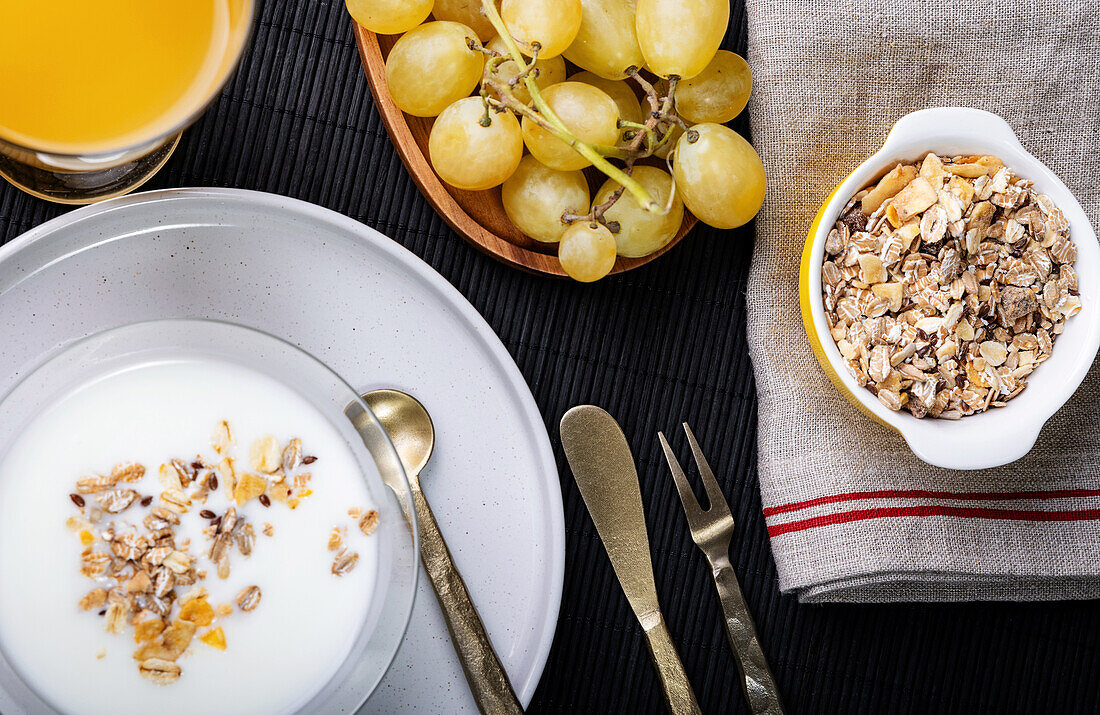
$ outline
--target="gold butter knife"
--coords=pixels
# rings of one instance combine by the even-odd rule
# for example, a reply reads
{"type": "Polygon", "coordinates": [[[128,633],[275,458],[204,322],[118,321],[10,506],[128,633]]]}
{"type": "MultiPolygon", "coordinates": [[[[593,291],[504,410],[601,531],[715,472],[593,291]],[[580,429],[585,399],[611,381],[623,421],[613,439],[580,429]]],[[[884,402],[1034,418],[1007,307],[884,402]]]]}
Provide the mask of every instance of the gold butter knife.
{"type": "Polygon", "coordinates": [[[619,425],[606,411],[591,405],[573,407],[562,417],[560,429],[563,446],[575,479],[628,601],[643,629],[653,662],[660,678],[669,711],[677,715],[701,713],[693,691],[659,608],[637,472],[628,443],[619,425]]]}

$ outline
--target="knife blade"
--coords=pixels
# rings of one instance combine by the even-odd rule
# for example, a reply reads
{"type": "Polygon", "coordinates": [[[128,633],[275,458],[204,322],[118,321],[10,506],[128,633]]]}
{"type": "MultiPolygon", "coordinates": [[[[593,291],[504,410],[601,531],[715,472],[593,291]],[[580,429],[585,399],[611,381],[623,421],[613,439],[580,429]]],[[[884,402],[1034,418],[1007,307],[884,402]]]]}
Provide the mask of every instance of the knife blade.
{"type": "Polygon", "coordinates": [[[619,425],[610,414],[596,406],[582,405],[571,409],[562,418],[560,428],[563,447],[577,484],[629,603],[643,628],[653,661],[658,671],[669,710],[674,713],[699,713],[699,707],[659,608],[638,477],[630,447],[619,425]]]}

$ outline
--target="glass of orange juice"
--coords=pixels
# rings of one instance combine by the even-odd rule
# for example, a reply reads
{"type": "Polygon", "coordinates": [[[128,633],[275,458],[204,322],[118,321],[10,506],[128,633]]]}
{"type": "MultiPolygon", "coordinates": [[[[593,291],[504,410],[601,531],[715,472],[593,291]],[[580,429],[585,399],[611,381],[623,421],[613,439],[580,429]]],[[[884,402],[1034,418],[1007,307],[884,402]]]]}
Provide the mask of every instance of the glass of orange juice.
{"type": "Polygon", "coordinates": [[[184,129],[203,111],[231,75],[247,43],[255,0],[0,0],[0,176],[28,193],[57,202],[74,204],[89,203],[130,192],[150,178],[168,160],[184,129]]]}

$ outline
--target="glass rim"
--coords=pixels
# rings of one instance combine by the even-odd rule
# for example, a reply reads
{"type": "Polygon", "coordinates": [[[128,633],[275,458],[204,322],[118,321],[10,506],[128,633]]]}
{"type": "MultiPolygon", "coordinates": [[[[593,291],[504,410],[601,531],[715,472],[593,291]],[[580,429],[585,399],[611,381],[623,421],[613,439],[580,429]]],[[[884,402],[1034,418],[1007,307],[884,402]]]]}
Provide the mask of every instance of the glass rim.
{"type": "Polygon", "coordinates": [[[27,145],[6,137],[0,132],[0,146],[7,146],[19,151],[45,155],[62,159],[93,160],[127,154],[142,150],[152,151],[171,137],[185,130],[204,114],[235,74],[248,47],[253,33],[258,0],[241,0],[244,8],[239,36],[236,46],[232,51],[234,55],[232,61],[227,64],[222,75],[210,87],[209,93],[196,105],[195,109],[169,128],[146,139],[120,147],[86,152],[56,151],[27,145]]]}

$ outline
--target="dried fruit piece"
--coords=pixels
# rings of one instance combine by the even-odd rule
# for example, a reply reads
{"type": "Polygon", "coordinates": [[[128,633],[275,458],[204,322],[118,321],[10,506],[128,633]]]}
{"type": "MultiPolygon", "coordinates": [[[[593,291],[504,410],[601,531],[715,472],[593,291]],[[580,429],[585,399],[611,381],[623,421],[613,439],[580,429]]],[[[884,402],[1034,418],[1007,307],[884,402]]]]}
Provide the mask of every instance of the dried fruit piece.
{"type": "Polygon", "coordinates": [[[982,165],[974,163],[953,163],[945,167],[946,171],[951,173],[958,177],[969,178],[975,178],[985,176],[988,172],[988,168],[982,165]]]}
{"type": "Polygon", "coordinates": [[[250,449],[250,464],[254,470],[268,474],[272,474],[282,466],[282,452],[276,438],[272,435],[268,434],[254,441],[250,449]]]}
{"type": "Polygon", "coordinates": [[[250,473],[246,473],[239,476],[233,495],[238,506],[242,506],[252,499],[256,498],[265,492],[267,488],[267,480],[260,476],[250,473]]]}
{"type": "Polygon", "coordinates": [[[107,596],[107,591],[103,588],[96,588],[86,594],[80,601],[79,606],[83,611],[97,610],[102,608],[106,602],[107,596]]]}
{"type": "Polygon", "coordinates": [[[142,644],[151,642],[163,633],[166,627],[165,623],[159,619],[152,619],[139,622],[135,626],[134,639],[136,643],[142,644]]]}
{"type": "Polygon", "coordinates": [[[237,481],[237,476],[234,459],[226,457],[219,464],[218,470],[222,477],[221,482],[225,489],[227,496],[232,497],[237,481]]]}
{"type": "Polygon", "coordinates": [[[235,444],[233,433],[227,421],[223,420],[216,426],[211,438],[211,442],[214,449],[219,455],[224,456],[226,451],[235,444]]]}
{"type": "Polygon", "coordinates": [[[93,525],[89,520],[79,516],[71,516],[66,521],[66,528],[75,533],[92,529],[93,525]]]}
{"type": "Polygon", "coordinates": [[[869,216],[875,212],[884,201],[894,196],[913,180],[918,174],[917,168],[911,165],[898,165],[883,177],[874,188],[861,199],[861,207],[863,214],[869,216]]]}
{"type": "Polygon", "coordinates": [[[285,504],[288,502],[291,489],[285,482],[281,482],[270,487],[267,493],[271,499],[285,504]]]}
{"type": "Polygon", "coordinates": [[[179,619],[193,623],[197,626],[208,626],[213,622],[215,614],[213,608],[205,598],[195,598],[188,601],[181,606],[179,615],[179,619]]]}
{"type": "Polygon", "coordinates": [[[979,352],[989,365],[996,367],[1002,366],[1007,358],[1007,350],[1003,344],[995,341],[985,341],[980,344],[979,348],[979,352]]]}
{"type": "Polygon", "coordinates": [[[919,215],[938,201],[938,195],[935,188],[923,177],[916,177],[891,199],[887,211],[887,216],[893,226],[898,227],[909,222],[909,220],[919,215]]]}
{"type": "Polygon", "coordinates": [[[203,634],[200,638],[202,642],[218,650],[223,651],[227,649],[226,641],[223,629],[221,627],[217,627],[203,634]]]}
{"type": "Polygon", "coordinates": [[[870,254],[860,254],[858,258],[858,262],[860,266],[862,279],[865,283],[872,284],[882,283],[886,281],[888,276],[882,261],[878,256],[870,254]]]}
{"type": "Polygon", "coordinates": [[[874,284],[871,289],[874,294],[888,301],[888,312],[897,312],[901,307],[904,294],[904,285],[898,282],[874,284]]]}

